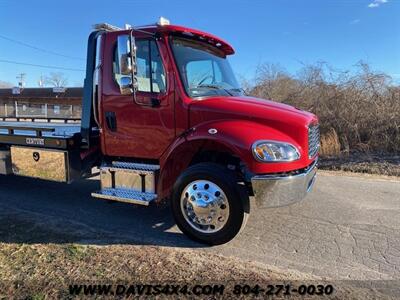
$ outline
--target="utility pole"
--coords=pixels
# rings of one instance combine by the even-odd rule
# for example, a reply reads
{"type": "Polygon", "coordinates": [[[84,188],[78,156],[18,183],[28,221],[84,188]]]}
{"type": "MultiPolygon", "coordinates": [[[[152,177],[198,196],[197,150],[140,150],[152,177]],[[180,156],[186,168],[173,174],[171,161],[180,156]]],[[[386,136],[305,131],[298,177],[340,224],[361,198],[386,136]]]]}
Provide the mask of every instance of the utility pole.
{"type": "Polygon", "coordinates": [[[20,80],[18,82],[18,87],[22,89],[25,85],[25,81],[26,73],[21,73],[17,76],[15,77],[20,80]]]}

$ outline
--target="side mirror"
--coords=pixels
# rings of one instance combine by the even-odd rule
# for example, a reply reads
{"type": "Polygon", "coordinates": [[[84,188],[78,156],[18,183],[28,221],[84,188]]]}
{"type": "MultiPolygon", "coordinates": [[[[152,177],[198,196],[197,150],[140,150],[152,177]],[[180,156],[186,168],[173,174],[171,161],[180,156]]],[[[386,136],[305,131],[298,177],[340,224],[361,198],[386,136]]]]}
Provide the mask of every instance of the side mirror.
{"type": "Polygon", "coordinates": [[[136,49],[134,36],[130,35],[122,35],[118,36],[117,43],[117,49],[116,76],[116,80],[120,88],[121,94],[125,95],[132,94],[135,96],[137,88],[136,72],[136,49]]]}
{"type": "Polygon", "coordinates": [[[121,94],[125,95],[132,94],[133,92],[133,88],[132,77],[130,76],[121,76],[118,83],[120,88],[121,94]]]}

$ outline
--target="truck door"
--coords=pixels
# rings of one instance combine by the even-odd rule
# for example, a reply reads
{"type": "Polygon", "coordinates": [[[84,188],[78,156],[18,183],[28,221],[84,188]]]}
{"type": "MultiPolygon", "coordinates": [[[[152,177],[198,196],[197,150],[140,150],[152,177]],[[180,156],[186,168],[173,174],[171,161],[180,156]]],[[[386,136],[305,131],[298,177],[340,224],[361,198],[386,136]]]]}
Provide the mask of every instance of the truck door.
{"type": "Polygon", "coordinates": [[[138,87],[135,98],[133,94],[125,95],[121,94],[117,81],[121,75],[116,68],[116,35],[110,34],[106,43],[104,54],[104,61],[112,61],[104,65],[103,76],[103,91],[100,111],[102,128],[102,145],[104,153],[110,156],[133,157],[137,158],[158,159],[175,138],[174,109],[174,85],[173,72],[168,69],[169,63],[165,44],[147,36],[143,37],[136,37],[137,75],[138,87]]]}

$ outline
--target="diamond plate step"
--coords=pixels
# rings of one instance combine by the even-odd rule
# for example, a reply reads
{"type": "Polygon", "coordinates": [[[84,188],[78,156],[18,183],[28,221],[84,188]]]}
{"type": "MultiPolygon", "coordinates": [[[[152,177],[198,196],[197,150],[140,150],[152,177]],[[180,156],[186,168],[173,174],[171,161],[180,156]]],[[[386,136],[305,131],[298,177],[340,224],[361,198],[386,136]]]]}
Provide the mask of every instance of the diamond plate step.
{"type": "Polygon", "coordinates": [[[92,193],[92,197],[111,200],[115,201],[148,206],[150,202],[157,198],[157,194],[149,193],[145,193],[126,189],[116,188],[105,188],[100,191],[92,193]]]}
{"type": "Polygon", "coordinates": [[[128,169],[153,172],[156,171],[160,170],[160,166],[158,165],[146,164],[138,163],[122,162],[114,161],[110,167],[124,169],[128,169]]]}
{"type": "Polygon", "coordinates": [[[139,163],[119,162],[112,162],[112,164],[110,165],[106,165],[101,167],[102,170],[106,170],[118,172],[123,170],[123,171],[136,174],[149,175],[153,175],[160,169],[160,165],[143,164],[139,163]]]}

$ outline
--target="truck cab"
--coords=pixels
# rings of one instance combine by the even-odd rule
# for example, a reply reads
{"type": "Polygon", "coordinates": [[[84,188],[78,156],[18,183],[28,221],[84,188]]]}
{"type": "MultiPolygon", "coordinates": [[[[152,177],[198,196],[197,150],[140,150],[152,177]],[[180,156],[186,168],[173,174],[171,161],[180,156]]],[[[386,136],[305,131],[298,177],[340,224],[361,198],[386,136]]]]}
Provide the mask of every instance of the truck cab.
{"type": "Polygon", "coordinates": [[[315,181],[319,144],[319,129],[317,116],[287,105],[246,96],[237,81],[227,58],[234,53],[233,47],[218,37],[198,30],[172,25],[164,18],[156,24],[147,26],[119,28],[106,24],[97,25],[89,37],[81,128],[63,137],[52,126],[22,125],[0,123],[0,147],[3,159],[2,173],[69,182],[92,175],[93,166],[100,170],[100,189],[92,193],[93,197],[142,205],[169,201],[178,227],[192,239],[212,245],[226,243],[236,236],[244,226],[251,207],[263,208],[285,206],[303,199],[311,189],[315,181]],[[53,169],[61,160],[65,174],[55,177],[53,169]]]}

